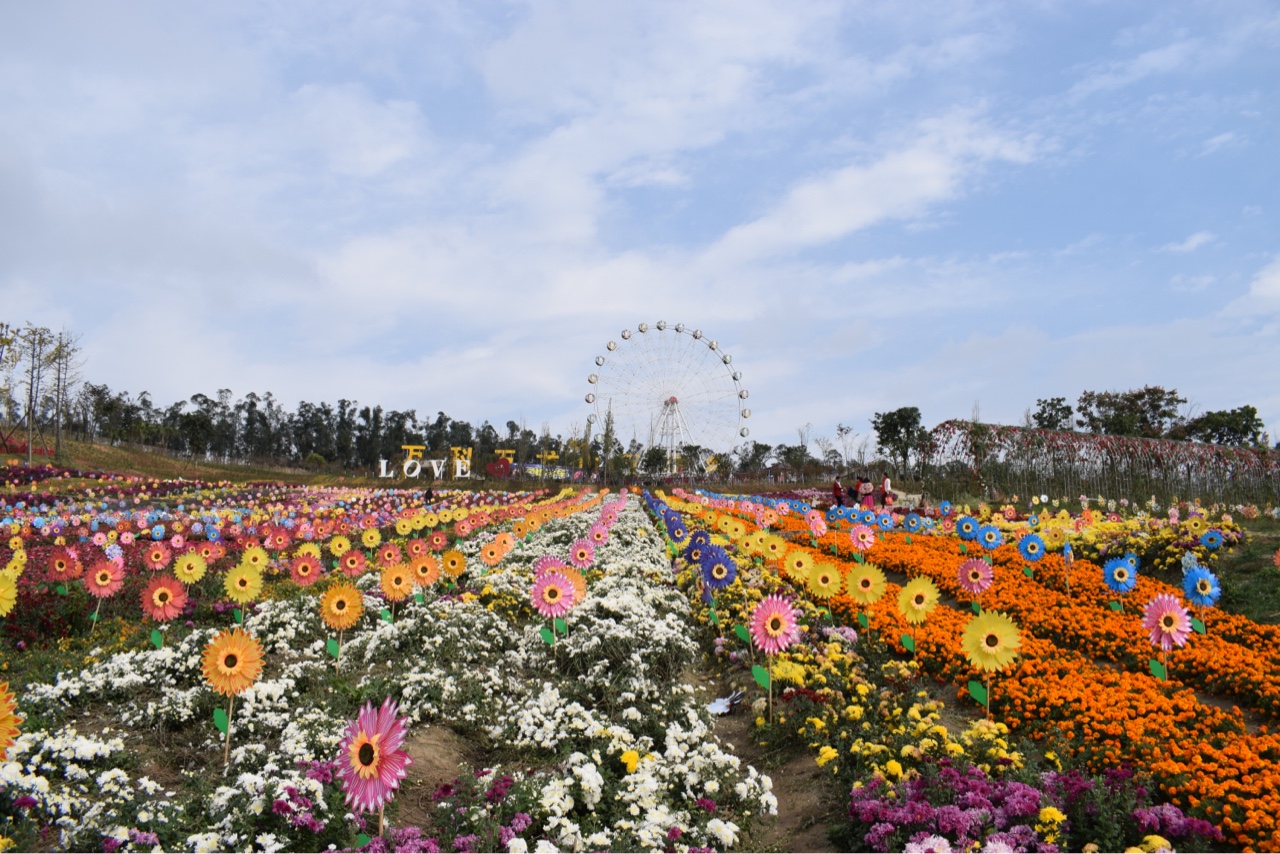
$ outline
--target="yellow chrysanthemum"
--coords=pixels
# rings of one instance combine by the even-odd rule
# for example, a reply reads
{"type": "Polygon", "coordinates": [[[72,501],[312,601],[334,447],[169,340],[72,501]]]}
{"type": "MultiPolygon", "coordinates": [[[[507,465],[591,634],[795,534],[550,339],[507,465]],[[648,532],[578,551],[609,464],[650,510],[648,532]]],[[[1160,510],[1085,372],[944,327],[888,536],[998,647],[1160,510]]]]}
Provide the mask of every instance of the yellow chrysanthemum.
{"type": "Polygon", "coordinates": [[[243,565],[249,565],[257,568],[260,570],[266,567],[270,563],[270,558],[266,550],[258,546],[254,546],[245,550],[242,554],[240,563],[243,565]]]}
{"type": "Polygon", "coordinates": [[[810,570],[806,580],[809,591],[816,599],[827,600],[839,594],[843,587],[844,580],[839,570],[830,564],[818,563],[810,570]]]}
{"type": "Polygon", "coordinates": [[[379,530],[375,528],[370,528],[363,531],[361,535],[361,542],[365,548],[376,548],[382,541],[381,535],[379,530]]]}
{"type": "Polygon", "coordinates": [[[872,605],[885,595],[886,581],[884,574],[875,564],[870,563],[854,564],[848,573],[846,580],[846,588],[849,596],[861,605],[872,605]]]}
{"type": "Polygon", "coordinates": [[[814,566],[814,561],[808,552],[797,548],[787,553],[782,563],[783,571],[794,581],[804,581],[808,579],[810,572],[814,566]]]}
{"type": "Polygon", "coordinates": [[[999,670],[1013,661],[1021,644],[1020,633],[1015,623],[1005,613],[984,611],[970,620],[961,639],[962,648],[972,666],[985,671],[999,670]]]}
{"type": "Polygon", "coordinates": [[[926,576],[921,576],[912,580],[902,588],[899,596],[898,605],[899,611],[908,623],[916,625],[924,622],[928,614],[938,603],[940,596],[939,590],[934,582],[926,576]]]}
{"type": "Polygon", "coordinates": [[[263,586],[262,572],[257,566],[245,563],[241,563],[229,571],[224,577],[224,588],[228,597],[233,601],[239,604],[245,604],[254,600],[261,591],[263,586]]]}
{"type": "Polygon", "coordinates": [[[351,546],[350,540],[346,536],[338,535],[331,538],[328,542],[328,546],[329,550],[334,557],[340,557],[350,550],[351,546]]]}
{"type": "Polygon", "coordinates": [[[205,648],[203,658],[203,673],[210,686],[217,692],[224,695],[237,695],[253,684],[261,674],[263,658],[263,650],[259,640],[237,627],[221,632],[211,640],[205,648]]]}
{"type": "Polygon", "coordinates": [[[306,542],[298,547],[295,552],[295,557],[300,556],[310,556],[318,560],[323,556],[319,545],[314,542],[306,542]]]}
{"type": "Polygon", "coordinates": [[[762,552],[767,559],[772,560],[781,560],[785,555],[788,548],[788,544],[786,540],[775,534],[768,534],[763,543],[762,552]]]}
{"type": "Polygon", "coordinates": [[[621,754],[620,759],[626,768],[628,774],[634,773],[640,760],[640,756],[636,750],[626,750],[621,754]]]}
{"type": "Polygon", "coordinates": [[[805,685],[805,670],[803,666],[794,662],[784,660],[774,663],[770,675],[773,680],[790,682],[801,686],[805,685]]]}
{"type": "Polygon", "coordinates": [[[15,580],[6,573],[0,576],[0,616],[7,616],[12,610],[16,604],[17,592],[17,586],[15,580]]]}
{"type": "Polygon", "coordinates": [[[340,631],[352,628],[362,615],[364,610],[363,600],[360,591],[350,582],[341,582],[330,588],[321,598],[320,609],[322,619],[330,628],[340,631]]]}
{"type": "Polygon", "coordinates": [[[194,584],[204,577],[207,569],[207,563],[201,555],[195,552],[186,552],[175,561],[173,568],[174,574],[178,580],[187,585],[194,584]]]}

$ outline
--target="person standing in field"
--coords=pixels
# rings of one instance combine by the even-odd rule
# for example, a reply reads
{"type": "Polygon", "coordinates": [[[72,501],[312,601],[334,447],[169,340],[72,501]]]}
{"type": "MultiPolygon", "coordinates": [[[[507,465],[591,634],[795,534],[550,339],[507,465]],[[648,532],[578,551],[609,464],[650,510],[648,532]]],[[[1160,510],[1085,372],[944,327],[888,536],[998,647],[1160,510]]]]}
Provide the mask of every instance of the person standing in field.
{"type": "Polygon", "coordinates": [[[843,507],[844,492],[837,476],[834,481],[832,490],[833,494],[833,506],[839,507],[843,507]]]}
{"type": "Polygon", "coordinates": [[[863,475],[860,480],[859,492],[862,509],[867,510],[874,510],[874,494],[875,488],[868,476],[863,475]]]}

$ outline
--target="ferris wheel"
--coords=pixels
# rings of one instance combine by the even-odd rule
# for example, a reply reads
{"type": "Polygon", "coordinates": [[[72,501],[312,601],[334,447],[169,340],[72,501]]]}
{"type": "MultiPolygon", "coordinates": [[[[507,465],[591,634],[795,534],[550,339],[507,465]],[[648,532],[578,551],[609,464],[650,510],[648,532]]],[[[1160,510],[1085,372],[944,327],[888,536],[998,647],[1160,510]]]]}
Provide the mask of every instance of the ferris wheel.
{"type": "Polygon", "coordinates": [[[700,447],[700,464],[706,466],[712,453],[724,452],[750,433],[745,423],[752,413],[745,405],[750,393],[741,384],[742,374],[732,366],[732,356],[720,349],[719,342],[706,336],[702,330],[658,320],[657,324],[640,323],[635,330],[625,329],[606,345],[606,353],[595,358],[596,371],[587,377],[591,389],[584,399],[593,409],[587,420],[599,430],[611,414],[614,434],[625,448],[633,439],[647,448],[664,448],[668,467],[672,469],[688,445],[700,447]]]}

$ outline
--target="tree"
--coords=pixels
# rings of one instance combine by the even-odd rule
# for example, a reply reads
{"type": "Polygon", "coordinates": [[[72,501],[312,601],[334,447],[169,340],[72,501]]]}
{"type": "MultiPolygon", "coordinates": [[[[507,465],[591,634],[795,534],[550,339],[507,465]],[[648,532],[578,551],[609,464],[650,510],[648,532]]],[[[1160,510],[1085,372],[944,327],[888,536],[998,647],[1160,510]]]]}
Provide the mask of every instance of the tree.
{"type": "Polygon", "coordinates": [[[665,472],[667,467],[667,453],[665,448],[656,445],[650,447],[645,451],[641,460],[640,468],[644,473],[652,475],[658,475],[665,472]]]}
{"type": "Polygon", "coordinates": [[[1033,424],[1037,429],[1048,430],[1070,430],[1072,426],[1071,421],[1074,410],[1063,397],[1055,397],[1047,399],[1037,399],[1037,409],[1032,415],[1033,424]]]}
{"type": "Polygon", "coordinates": [[[853,428],[842,423],[838,423],[836,427],[836,434],[840,449],[842,464],[846,467],[850,465],[854,455],[853,451],[856,445],[859,434],[854,431],[853,428]]]}
{"type": "Polygon", "coordinates": [[[1252,406],[1244,406],[1231,410],[1206,412],[1187,423],[1182,431],[1187,439],[1194,439],[1214,444],[1240,446],[1258,445],[1263,443],[1263,422],[1258,416],[1256,408],[1252,406]]]}
{"type": "Polygon", "coordinates": [[[874,430],[877,436],[877,447],[881,452],[901,461],[901,471],[903,475],[907,474],[911,452],[919,450],[928,439],[928,433],[921,424],[921,413],[917,407],[905,407],[886,413],[875,413],[871,421],[874,430]]]}
{"type": "Polygon", "coordinates": [[[79,369],[84,365],[80,357],[79,337],[64,330],[58,333],[56,344],[50,356],[54,372],[54,402],[56,422],[55,431],[55,457],[61,458],[62,444],[63,415],[70,409],[71,391],[81,380],[79,369]]]}
{"type": "Polygon", "coordinates": [[[743,444],[734,450],[733,455],[737,461],[737,467],[740,472],[758,472],[762,470],[773,449],[769,444],[753,440],[743,444]]]}
{"type": "Polygon", "coordinates": [[[26,398],[27,455],[28,465],[32,464],[33,444],[37,427],[37,415],[36,408],[40,398],[40,390],[46,374],[52,366],[53,332],[46,327],[39,327],[29,323],[16,335],[20,358],[25,365],[23,372],[25,382],[26,398]]]}
{"type": "Polygon", "coordinates": [[[1141,389],[1119,392],[1083,392],[1077,403],[1077,425],[1096,434],[1135,436],[1157,438],[1169,435],[1170,431],[1182,424],[1183,420],[1179,415],[1179,407],[1188,401],[1178,395],[1176,389],[1168,390],[1158,386],[1146,386],[1141,389]]]}

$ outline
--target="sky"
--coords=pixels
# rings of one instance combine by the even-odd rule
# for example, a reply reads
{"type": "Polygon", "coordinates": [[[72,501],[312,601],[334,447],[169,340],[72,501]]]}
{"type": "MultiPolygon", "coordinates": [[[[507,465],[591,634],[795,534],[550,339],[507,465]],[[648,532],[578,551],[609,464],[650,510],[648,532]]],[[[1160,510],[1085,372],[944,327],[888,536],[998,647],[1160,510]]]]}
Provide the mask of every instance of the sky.
{"type": "Polygon", "coordinates": [[[480,422],[518,420],[565,434],[587,419],[588,375],[620,331],[663,320],[702,329],[730,354],[749,394],[751,439],[795,443],[800,425],[829,438],[839,422],[866,436],[873,413],[917,405],[927,426],[954,417],[1017,424],[1037,399],[1154,385],[1178,389],[1194,412],[1253,405],[1280,439],[1280,9],[1272,2],[766,2],[348,2],[262,0],[217,3],[0,3],[0,320],[66,328],[82,336],[85,378],[167,404],[198,393],[270,391],[286,405],[339,398],[480,422]]]}

